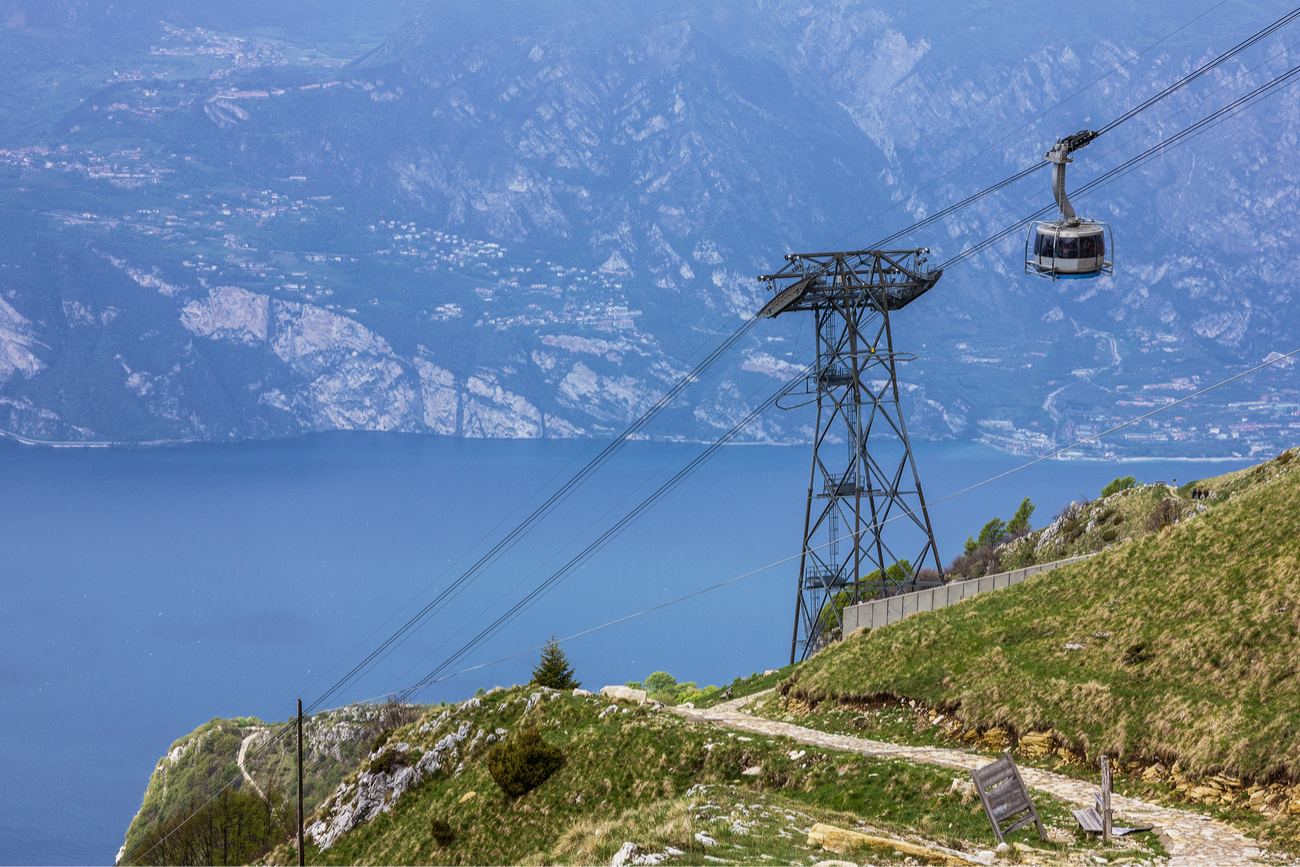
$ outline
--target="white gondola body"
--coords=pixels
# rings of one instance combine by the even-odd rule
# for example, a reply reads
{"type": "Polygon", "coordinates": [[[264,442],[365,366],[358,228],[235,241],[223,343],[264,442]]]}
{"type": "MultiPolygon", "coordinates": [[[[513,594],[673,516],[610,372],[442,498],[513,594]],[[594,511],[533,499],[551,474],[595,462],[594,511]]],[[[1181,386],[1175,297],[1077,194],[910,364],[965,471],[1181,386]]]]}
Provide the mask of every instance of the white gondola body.
{"type": "Polygon", "coordinates": [[[1035,223],[1028,234],[1025,250],[1025,272],[1055,279],[1081,279],[1113,274],[1113,263],[1110,252],[1113,247],[1109,224],[1077,218],[1073,220],[1063,220],[1035,223]]]}

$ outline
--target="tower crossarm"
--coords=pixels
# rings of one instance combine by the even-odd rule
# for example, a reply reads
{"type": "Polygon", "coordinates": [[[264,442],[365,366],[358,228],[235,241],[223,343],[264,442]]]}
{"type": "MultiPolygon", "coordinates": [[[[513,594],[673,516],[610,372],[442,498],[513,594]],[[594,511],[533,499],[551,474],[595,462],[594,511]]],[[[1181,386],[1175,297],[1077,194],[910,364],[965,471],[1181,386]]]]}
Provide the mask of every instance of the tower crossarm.
{"type": "Polygon", "coordinates": [[[757,277],[772,287],[775,296],[756,314],[761,318],[773,318],[781,313],[812,310],[835,303],[849,303],[881,310],[899,310],[935,286],[943,271],[926,268],[927,249],[907,250],[870,250],[786,255],[786,264],[778,272],[757,277]]]}

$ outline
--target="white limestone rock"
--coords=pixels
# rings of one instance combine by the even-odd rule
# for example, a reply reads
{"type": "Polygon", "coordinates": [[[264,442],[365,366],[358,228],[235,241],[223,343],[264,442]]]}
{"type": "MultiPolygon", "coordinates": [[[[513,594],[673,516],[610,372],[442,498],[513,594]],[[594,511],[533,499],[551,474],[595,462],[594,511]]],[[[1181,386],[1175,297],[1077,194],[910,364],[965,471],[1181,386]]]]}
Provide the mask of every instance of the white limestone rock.
{"type": "Polygon", "coordinates": [[[268,331],[270,297],[233,286],[218,286],[210,289],[208,298],[189,302],[182,310],[180,316],[182,326],[195,335],[217,340],[233,340],[250,346],[266,342],[268,331]]]}
{"type": "Polygon", "coordinates": [[[634,842],[624,842],[617,853],[613,857],[610,863],[611,867],[623,867],[631,862],[634,857],[637,853],[639,847],[634,842]]]}
{"type": "Polygon", "coordinates": [[[648,698],[648,694],[645,690],[635,689],[624,686],[611,685],[603,687],[600,692],[600,696],[613,700],[622,700],[635,702],[639,705],[645,704],[648,698]]]}

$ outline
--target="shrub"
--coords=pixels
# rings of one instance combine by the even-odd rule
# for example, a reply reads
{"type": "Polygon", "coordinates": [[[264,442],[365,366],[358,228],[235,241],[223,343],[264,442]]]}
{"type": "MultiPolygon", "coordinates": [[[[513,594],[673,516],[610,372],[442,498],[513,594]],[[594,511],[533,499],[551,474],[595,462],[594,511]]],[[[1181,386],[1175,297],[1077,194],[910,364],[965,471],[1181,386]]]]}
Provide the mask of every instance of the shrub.
{"type": "Polygon", "coordinates": [[[701,688],[689,688],[691,683],[680,685],[684,688],[677,695],[678,704],[689,702],[696,704],[714,700],[720,695],[721,691],[717,686],[711,685],[701,688]]]}
{"type": "Polygon", "coordinates": [[[1124,652],[1122,659],[1125,665],[1137,665],[1151,658],[1153,654],[1148,645],[1144,642],[1131,645],[1124,652]]]}
{"type": "Polygon", "coordinates": [[[1101,491],[1101,497],[1104,498],[1128,489],[1135,487],[1137,483],[1135,476],[1118,477],[1104,487],[1101,491]]]}
{"type": "Polygon", "coordinates": [[[954,558],[946,573],[948,580],[962,580],[991,574],[1002,571],[1001,550],[992,545],[982,545],[954,558]]]}
{"type": "Polygon", "coordinates": [[[1165,527],[1173,524],[1181,517],[1182,507],[1180,502],[1176,498],[1168,497],[1161,500],[1147,516],[1147,530],[1152,533],[1158,532],[1165,527]]]}
{"type": "Polygon", "coordinates": [[[923,568],[917,573],[916,578],[919,585],[925,586],[943,583],[943,574],[934,568],[923,568]]]}
{"type": "Polygon", "coordinates": [[[394,696],[390,696],[381,707],[378,722],[380,730],[389,733],[394,729],[410,724],[418,719],[420,712],[416,706],[403,702],[394,696]]]}
{"type": "Polygon", "coordinates": [[[377,736],[373,742],[370,751],[372,753],[378,752],[387,742],[391,736],[394,730],[393,728],[384,728],[377,736]]]}
{"type": "Polygon", "coordinates": [[[370,762],[370,772],[375,773],[387,774],[410,765],[410,758],[407,752],[394,750],[388,750],[370,762]]]}
{"type": "Polygon", "coordinates": [[[542,784],[565,764],[565,756],[560,748],[543,740],[539,731],[534,727],[528,727],[493,748],[487,758],[488,770],[494,781],[509,798],[516,798],[542,784]]]}
{"type": "Polygon", "coordinates": [[[431,835],[440,848],[448,848],[454,843],[455,837],[455,831],[445,819],[433,818],[430,824],[431,835]]]}

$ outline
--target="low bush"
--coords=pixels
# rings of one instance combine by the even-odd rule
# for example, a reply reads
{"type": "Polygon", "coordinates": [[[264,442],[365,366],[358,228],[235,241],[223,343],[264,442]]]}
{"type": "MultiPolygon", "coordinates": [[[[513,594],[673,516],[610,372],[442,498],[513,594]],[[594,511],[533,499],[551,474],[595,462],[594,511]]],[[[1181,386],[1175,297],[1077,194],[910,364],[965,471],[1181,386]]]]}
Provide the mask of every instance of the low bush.
{"type": "Polygon", "coordinates": [[[1147,531],[1153,533],[1157,533],[1165,527],[1173,524],[1181,517],[1182,505],[1176,498],[1168,497],[1163,499],[1152,509],[1147,518],[1147,531]]]}
{"type": "Polygon", "coordinates": [[[432,837],[439,847],[444,848],[448,848],[454,843],[455,837],[455,831],[445,819],[433,818],[430,824],[430,829],[432,837]]]}
{"type": "Polygon", "coordinates": [[[380,708],[380,713],[378,719],[378,727],[386,736],[391,730],[405,726],[417,720],[420,714],[420,709],[413,705],[390,696],[380,708]]]}
{"type": "Polygon", "coordinates": [[[410,765],[410,758],[407,752],[395,750],[389,750],[372,760],[369,768],[372,773],[382,773],[387,774],[410,765]]]}
{"type": "Polygon", "coordinates": [[[370,750],[371,753],[378,752],[388,741],[394,730],[393,728],[385,728],[379,732],[372,744],[370,750]]]}
{"type": "Polygon", "coordinates": [[[541,785],[565,764],[565,756],[560,748],[545,741],[535,727],[528,727],[493,748],[487,759],[489,773],[494,781],[509,798],[516,798],[541,785]]]}
{"type": "Polygon", "coordinates": [[[1130,645],[1125,651],[1122,658],[1125,665],[1136,665],[1146,661],[1152,658],[1153,654],[1149,646],[1146,642],[1141,642],[1130,645]]]}

